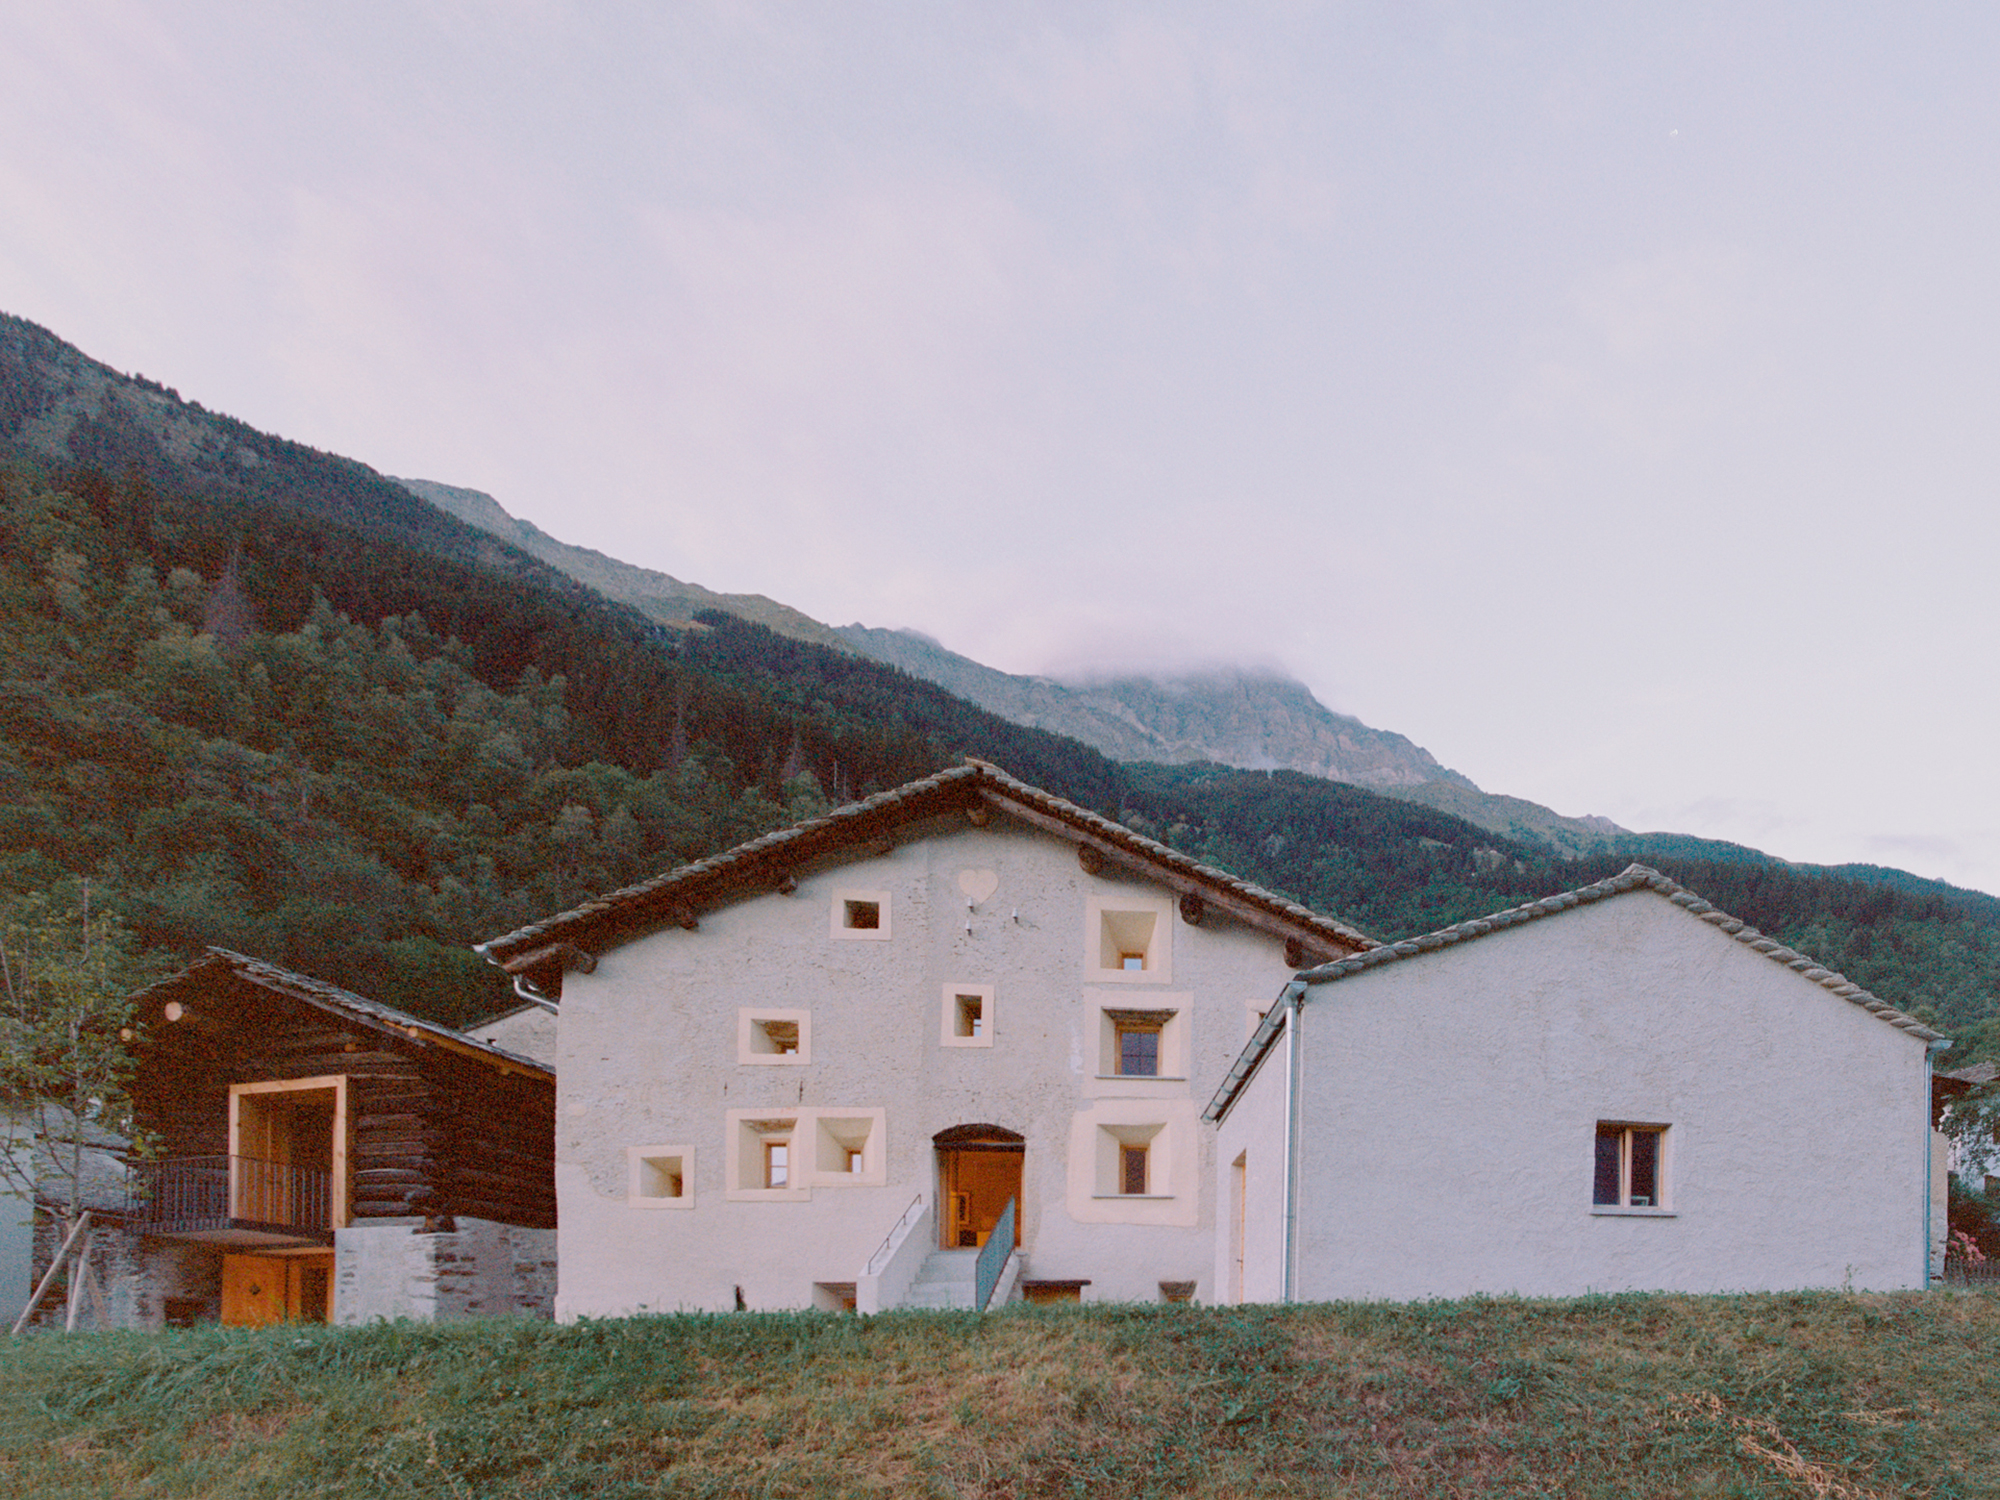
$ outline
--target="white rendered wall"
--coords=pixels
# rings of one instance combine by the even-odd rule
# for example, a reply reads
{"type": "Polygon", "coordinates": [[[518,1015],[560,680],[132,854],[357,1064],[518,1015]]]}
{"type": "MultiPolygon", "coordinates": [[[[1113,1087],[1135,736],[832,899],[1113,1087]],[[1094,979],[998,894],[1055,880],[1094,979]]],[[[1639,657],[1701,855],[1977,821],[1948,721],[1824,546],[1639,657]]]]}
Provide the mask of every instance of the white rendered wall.
{"type": "Polygon", "coordinates": [[[478,1040],[552,1067],[556,1057],[557,1016],[535,1005],[529,1005],[468,1028],[466,1034],[478,1040]]]}
{"type": "MultiPolygon", "coordinates": [[[[1309,989],[1301,1032],[1298,1299],[1455,1297],[1473,1293],[1555,1295],[1653,1289],[1689,1291],[1915,1287],[1924,1284],[1927,1113],[1923,1043],[1643,890],[1309,989]],[[1591,1201],[1595,1125],[1601,1120],[1668,1125],[1666,1215],[1595,1213],[1591,1201]]],[[[1274,1054],[1226,1121],[1220,1150],[1269,1154],[1281,1148],[1283,1071],[1274,1054]]],[[[1260,1239],[1260,1267],[1278,1251],[1260,1239]]]]}
{"type": "Polygon", "coordinates": [[[957,1125],[994,1124],[1024,1135],[1022,1239],[1030,1279],[1088,1278],[1087,1298],[1158,1300],[1160,1281],[1194,1281],[1209,1301],[1213,1258],[1212,1137],[1197,1115],[1245,1039],[1247,1006],[1276,994],[1288,976],[1279,939],[1242,928],[1211,912],[1199,929],[1183,923],[1164,902],[1166,947],[1155,972],[1107,978],[1088,969],[1087,905],[1160,903],[1166,892],[1116,874],[1085,875],[1070,844],[1012,823],[998,811],[983,831],[956,816],[901,835],[893,853],[799,874],[794,895],[762,894],[701,915],[697,932],[671,928],[602,954],[594,974],[565,977],[558,1062],[557,1169],[560,1233],[558,1318],[733,1306],[738,1287],[750,1308],[807,1308],[816,1282],[850,1283],[917,1193],[936,1203],[935,1133],[957,1125]],[[813,1110],[882,1113],[881,1165],[866,1185],[825,1184],[766,1198],[729,1195],[729,1120],[813,1110]],[[1179,1076],[1140,1080],[1099,1077],[1103,1006],[1176,1012],[1179,1076]],[[1160,1125],[1157,1189],[1139,1200],[1099,1192],[1098,1131],[1160,1125]],[[747,1062],[740,1031],[742,1007],[809,1015],[809,1053],[804,1061],[747,1062]],[[629,1146],[683,1149],[688,1202],[632,1206],[629,1146]],[[990,1046],[948,1043],[944,997],[958,987],[992,986],[990,1046]],[[838,936],[832,917],[842,893],[883,893],[887,937],[838,936]]]}
{"type": "Polygon", "coordinates": [[[1283,1296],[1285,1089],[1287,1043],[1281,1034],[1260,1065],[1259,1070],[1219,1128],[1214,1153],[1214,1189],[1218,1227],[1212,1283],[1216,1302],[1279,1302],[1283,1296]],[[1240,1185],[1236,1168],[1242,1162],[1240,1185]]]}

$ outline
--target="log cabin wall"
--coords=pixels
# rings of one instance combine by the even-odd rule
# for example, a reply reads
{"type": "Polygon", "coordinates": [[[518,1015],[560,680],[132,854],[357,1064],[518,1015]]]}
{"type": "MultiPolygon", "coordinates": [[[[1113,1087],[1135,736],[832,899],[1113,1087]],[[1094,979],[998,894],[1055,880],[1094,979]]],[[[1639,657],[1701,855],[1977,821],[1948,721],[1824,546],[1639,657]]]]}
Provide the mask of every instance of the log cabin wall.
{"type": "Polygon", "coordinates": [[[436,1041],[341,1015],[232,976],[208,975],[166,997],[154,990],[140,1019],[147,1033],[133,1089],[136,1122],[160,1158],[224,1154],[228,1151],[229,1085],[340,1074],[348,1077],[352,1222],[422,1216],[463,1215],[541,1229],[554,1225],[553,1151],[554,1095],[553,1080],[495,1060],[466,1055],[436,1041]],[[181,1020],[166,1020],[165,999],[181,1003],[181,1020]]]}

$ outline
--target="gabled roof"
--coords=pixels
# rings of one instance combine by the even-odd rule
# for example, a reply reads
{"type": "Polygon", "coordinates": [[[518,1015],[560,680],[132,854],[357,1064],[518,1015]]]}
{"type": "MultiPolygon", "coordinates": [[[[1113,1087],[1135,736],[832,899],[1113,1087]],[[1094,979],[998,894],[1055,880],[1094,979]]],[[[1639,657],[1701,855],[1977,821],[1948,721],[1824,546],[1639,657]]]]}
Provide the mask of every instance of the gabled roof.
{"type": "Polygon", "coordinates": [[[597,953],[667,925],[694,926],[701,911],[785,886],[796,870],[827,856],[878,845],[904,825],[952,813],[996,810],[1075,843],[1082,859],[1120,862],[1191,901],[1298,943],[1304,954],[1337,955],[1372,949],[1376,942],[1357,930],[1165,846],[1098,814],[1015,779],[988,762],[972,760],[601,897],[476,946],[475,950],[517,977],[517,988],[554,984],[564,967],[593,967],[597,953]]]}
{"type": "MultiPolygon", "coordinates": [[[[1927,1043],[1950,1043],[1942,1034],[1893,1007],[1844,976],[1787,947],[1714,906],[1654,869],[1634,862],[1619,874],[1594,884],[1330,962],[1300,973],[1295,982],[1316,986],[1457,945],[1636,890],[1648,889],[1759,953],[1927,1043]]],[[[1231,1069],[1204,1114],[1206,1120],[1220,1121],[1282,1031],[1285,1007],[1274,1005],[1231,1069]]]]}
{"type": "Polygon", "coordinates": [[[219,979],[232,979],[299,1002],[381,1034],[393,1036],[403,1043],[434,1044],[512,1073],[522,1073],[553,1080],[553,1070],[539,1062],[322,981],[228,950],[212,948],[183,970],[136,993],[134,1007],[144,1010],[219,979]]]}

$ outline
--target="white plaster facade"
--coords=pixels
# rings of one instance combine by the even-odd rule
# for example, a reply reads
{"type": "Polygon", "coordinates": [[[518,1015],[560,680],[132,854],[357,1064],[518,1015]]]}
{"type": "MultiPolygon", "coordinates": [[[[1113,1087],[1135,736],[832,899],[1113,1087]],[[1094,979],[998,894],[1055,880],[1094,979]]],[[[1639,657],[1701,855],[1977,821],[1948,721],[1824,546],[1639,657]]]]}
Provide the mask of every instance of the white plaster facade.
{"type": "Polygon", "coordinates": [[[1006,806],[928,817],[788,872],[789,894],[765,887],[704,907],[694,928],[670,923],[605,946],[563,977],[557,1067],[558,1319],[670,1310],[836,1306],[858,1285],[892,1305],[916,1264],[869,1277],[868,1262],[906,1213],[930,1252],[964,1242],[940,1133],[984,1126],[1018,1138],[1020,1273],[1024,1283],[1081,1282],[1083,1299],[1161,1300],[1164,1282],[1207,1299],[1215,1231],[1212,1138],[1199,1113],[1255,1018],[1292,972],[1284,932],[1196,906],[1185,917],[1175,892],[1134,859],[1088,871],[1075,843],[1009,817],[1006,806]]]}
{"type": "Polygon", "coordinates": [[[1886,1289],[1925,1286],[1934,1179],[1927,1051],[1941,1038],[1844,981],[1772,943],[1638,866],[1612,882],[1526,909],[1522,920],[1488,920],[1303,976],[1297,1008],[1274,1017],[1253,1072],[1217,1098],[1216,1196],[1225,1206],[1211,1277],[1228,1300],[1404,1299],[1490,1294],[1561,1295],[1632,1290],[1703,1292],[1831,1287],[1886,1289]],[[1648,1135],[1659,1159],[1642,1204],[1594,1202],[1598,1133],[1648,1135]]]}

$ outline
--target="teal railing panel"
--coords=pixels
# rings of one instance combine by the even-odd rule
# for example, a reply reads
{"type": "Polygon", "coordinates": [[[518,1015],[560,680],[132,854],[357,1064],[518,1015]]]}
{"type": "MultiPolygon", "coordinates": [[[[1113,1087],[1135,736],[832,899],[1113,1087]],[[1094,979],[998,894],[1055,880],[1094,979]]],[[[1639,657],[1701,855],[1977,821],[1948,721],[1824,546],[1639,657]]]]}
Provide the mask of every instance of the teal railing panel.
{"type": "Polygon", "coordinates": [[[982,1311],[986,1309],[1008,1258],[1014,1247],[1016,1212],[1016,1199],[1010,1198],[980,1251],[975,1264],[975,1308],[982,1311]]]}

